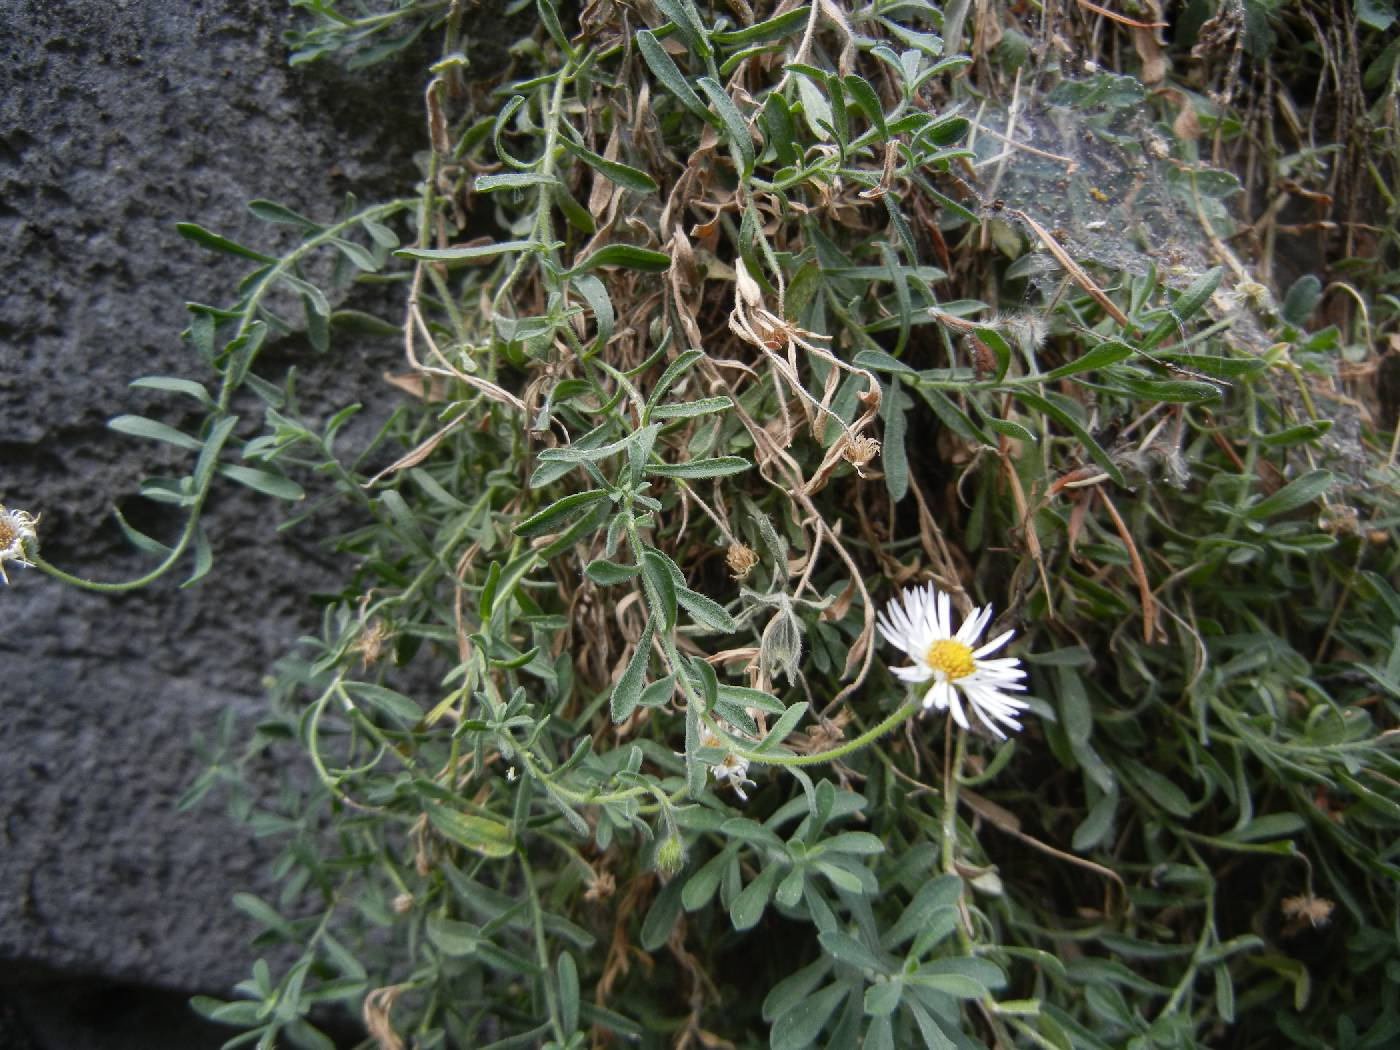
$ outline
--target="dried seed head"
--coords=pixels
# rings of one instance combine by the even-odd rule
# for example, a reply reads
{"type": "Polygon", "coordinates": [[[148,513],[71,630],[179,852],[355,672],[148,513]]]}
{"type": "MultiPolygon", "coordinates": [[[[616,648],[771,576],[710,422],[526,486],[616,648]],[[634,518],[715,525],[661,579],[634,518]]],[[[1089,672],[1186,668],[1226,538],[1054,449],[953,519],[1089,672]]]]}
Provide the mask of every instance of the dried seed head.
{"type": "Polygon", "coordinates": [[[742,581],[747,578],[760,561],[756,552],[743,543],[736,541],[729,546],[726,556],[726,563],[731,572],[734,579],[742,581]]]}
{"type": "Polygon", "coordinates": [[[881,443],[876,439],[868,437],[859,437],[852,439],[848,439],[842,450],[842,456],[856,468],[858,474],[864,476],[862,468],[869,464],[881,452],[881,443]]]}
{"type": "Polygon", "coordinates": [[[1044,317],[1027,311],[1018,311],[1004,315],[1000,321],[1000,327],[1017,345],[1025,353],[1030,353],[1039,349],[1044,343],[1049,333],[1048,323],[1044,317]]]}
{"type": "Polygon", "coordinates": [[[1269,313],[1274,312],[1275,306],[1272,294],[1266,285],[1253,281],[1241,281],[1235,287],[1233,297],[1237,305],[1251,307],[1256,310],[1269,313]]]}
{"type": "Polygon", "coordinates": [[[392,902],[392,909],[397,915],[402,915],[408,912],[413,906],[415,899],[412,894],[407,893],[403,893],[396,896],[392,902]]]}
{"type": "Polygon", "coordinates": [[[604,871],[598,873],[588,887],[583,898],[590,903],[599,904],[612,897],[616,888],[615,879],[611,873],[604,871]]]}
{"type": "Polygon", "coordinates": [[[351,647],[351,652],[359,654],[363,667],[369,667],[378,661],[382,654],[384,644],[392,637],[392,631],[383,619],[376,618],[363,628],[360,635],[351,647]]]}
{"type": "Polygon", "coordinates": [[[975,336],[969,336],[976,375],[979,380],[984,380],[992,376],[997,372],[998,362],[995,352],[980,339],[975,336]]]}
{"type": "Polygon", "coordinates": [[[759,308],[762,302],[762,293],[761,288],[755,279],[750,275],[742,258],[737,258],[735,264],[736,286],[736,292],[740,301],[749,309],[759,308]]]}
{"type": "Polygon", "coordinates": [[[390,1014],[396,1001],[404,991],[404,986],[397,985],[375,989],[366,996],[363,1007],[363,1017],[366,1028],[380,1050],[404,1050],[405,1043],[394,1029],[390,1020],[390,1014]]]}
{"type": "Polygon", "coordinates": [[[1281,906],[1283,914],[1288,918],[1301,921],[1306,920],[1315,928],[1327,925],[1335,905],[1332,901],[1307,893],[1283,899],[1281,906]]]}

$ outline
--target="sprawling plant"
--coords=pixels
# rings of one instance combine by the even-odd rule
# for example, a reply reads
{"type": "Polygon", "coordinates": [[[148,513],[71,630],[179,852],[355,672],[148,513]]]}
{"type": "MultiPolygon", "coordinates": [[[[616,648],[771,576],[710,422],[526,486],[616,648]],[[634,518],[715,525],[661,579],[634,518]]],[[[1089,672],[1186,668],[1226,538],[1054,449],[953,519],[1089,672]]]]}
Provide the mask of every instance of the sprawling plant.
{"type": "MultiPolygon", "coordinates": [[[[1128,1047],[1390,1045],[1400,1032],[1396,830],[1400,825],[1400,633],[1395,447],[1338,384],[1343,331],[1305,327],[1322,287],[1305,279],[1277,302],[1228,245],[1235,177],[1202,164],[1177,94],[1011,45],[958,54],[968,9],[913,0],[701,7],[690,0],[529,7],[512,20],[454,3],[298,1],[297,61],[333,54],[362,66],[442,38],[426,87],[426,148],[416,192],[322,221],[263,200],[252,211],[294,235],[278,255],[187,225],[184,234],[255,265],[229,307],[193,306],[187,338],[218,382],[148,377],[139,384],[193,400],[206,416],[197,433],[126,415],[114,427],[190,449],[190,473],[146,482],[145,495],[181,509],[185,526],[171,544],[124,528],[161,562],[127,589],[182,565],[203,576],[220,544],[200,523],[210,490],[227,479],[291,501],[315,497],[299,528],[320,530],[345,567],[341,591],[322,600],[322,630],[278,666],[271,716],[241,745],[227,724],[190,801],[223,783],[259,832],[283,840],[281,901],[239,897],[274,947],[231,1002],[197,1001],[206,1014],[244,1030],[228,1044],[331,1046],[310,1020],[318,1003],[356,1005],[376,1047],[1128,1047]],[[375,336],[401,403],[374,438],[346,448],[358,404],[318,419],[258,355],[281,337],[334,353],[354,327],[375,336]],[[306,756],[278,799],[249,795],[240,770],[270,747],[306,756]],[[401,313],[390,322],[336,306],[352,282],[377,284],[401,313]],[[473,69],[473,41],[508,26],[521,36],[496,74],[473,69]]],[[[1120,16],[1137,38],[1148,82],[1153,26],[1120,16]]],[[[27,516],[14,549],[47,571],[27,516]]],[[[1204,101],[1194,121],[1236,134],[1204,101]]]]}

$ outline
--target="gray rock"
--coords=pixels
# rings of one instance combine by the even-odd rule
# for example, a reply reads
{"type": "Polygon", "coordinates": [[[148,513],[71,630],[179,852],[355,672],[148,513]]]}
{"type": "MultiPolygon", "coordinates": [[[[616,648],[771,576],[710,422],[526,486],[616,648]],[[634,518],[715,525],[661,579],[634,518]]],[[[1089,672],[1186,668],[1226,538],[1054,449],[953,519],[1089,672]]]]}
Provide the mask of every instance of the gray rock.
{"type": "MultiPolygon", "coordinates": [[[[186,300],[226,304],[247,263],[211,255],[175,234],[174,221],[188,219],[256,245],[286,245],[291,233],[255,221],[244,202],[266,196],[326,218],[347,189],[368,201],[411,187],[420,135],[420,55],[357,75],[324,63],[291,71],[280,36],[292,14],[280,0],[213,0],[209,2],[0,0],[0,289],[0,502],[37,513],[45,556],[89,578],[122,579],[150,563],[121,537],[109,509],[119,504],[139,528],[169,538],[179,518],[134,496],[145,474],[188,470],[180,452],[111,432],[104,423],[115,414],[144,411],[168,419],[172,400],[126,387],[145,373],[209,378],[180,338],[186,300]]],[[[273,539],[280,512],[265,496],[219,489],[206,518],[216,551],[214,573],[195,589],[180,590],[177,576],[149,590],[112,597],[71,590],[31,570],[11,569],[12,587],[0,590],[0,661],[5,728],[0,737],[0,981],[11,984],[50,972],[186,989],[221,990],[248,973],[250,925],[228,903],[237,889],[272,894],[265,872],[269,851],[211,800],[189,815],[173,806],[199,769],[189,741],[231,707],[251,717],[261,704],[260,677],[297,636],[317,626],[307,595],[332,580],[309,541],[273,539]]],[[[332,361],[308,360],[310,389],[328,412],[376,387],[374,376],[396,365],[394,348],[383,341],[332,361]]],[[[268,352],[287,359],[313,356],[290,339],[268,352]]]]}

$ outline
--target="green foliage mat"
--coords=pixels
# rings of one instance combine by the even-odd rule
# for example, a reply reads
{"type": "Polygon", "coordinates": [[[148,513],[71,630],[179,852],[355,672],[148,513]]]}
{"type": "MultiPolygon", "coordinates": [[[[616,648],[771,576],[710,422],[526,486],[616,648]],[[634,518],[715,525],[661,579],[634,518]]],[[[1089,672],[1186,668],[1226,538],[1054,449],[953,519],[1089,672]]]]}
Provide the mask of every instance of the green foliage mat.
{"type": "MultiPolygon", "coordinates": [[[[227,723],[188,802],[222,786],[259,833],[282,840],[280,901],[238,897],[291,968],[258,962],[232,1002],[197,1000],[199,1010],[242,1030],[228,1045],[330,1047],[307,1017],[321,1003],[359,1009],[379,1050],[409,1047],[1378,1047],[1397,1045],[1400,664],[1395,423],[1365,385],[1400,311],[1380,261],[1339,286],[1307,274],[1274,294],[1286,201],[1248,227],[1265,186],[1246,154],[1283,124],[1257,101],[1293,66],[1281,43],[1318,24],[1308,7],[1192,4],[1169,44],[1150,4],[1053,12],[895,0],[703,8],[690,0],[482,11],[454,3],[299,1],[294,61],[336,56],[367,72],[443,41],[427,77],[421,181],[409,196],[320,219],[254,201],[283,247],[256,250],[189,223],[180,232],[253,267],[229,307],[192,304],[188,341],[216,380],[140,379],[205,412],[198,432],[127,414],[113,428],[190,450],[190,473],[143,485],[187,522],[173,545],[122,527],[160,563],[140,581],[82,582],[41,560],[31,518],[12,556],[94,589],[127,590],[179,566],[204,576],[221,544],[200,522],[210,492],[231,481],[297,506],[289,525],[323,536],[344,567],[343,590],[320,598],[324,628],[278,667],[269,717],[245,740],[227,723]],[[358,404],[317,420],[259,355],[276,338],[341,353],[352,332],[377,339],[402,404],[372,442],[346,447],[358,404]],[[250,796],[240,771],[270,748],[300,768],[279,798],[250,796]],[[353,282],[390,283],[404,312],[386,320],[342,306],[353,282]],[[478,73],[470,34],[519,36],[498,74],[478,73]]],[[[1351,101],[1373,113],[1371,171],[1395,174],[1395,47],[1381,48],[1386,10],[1371,4],[1362,23],[1368,68],[1351,101]]],[[[1394,209],[1394,197],[1323,187],[1322,146],[1287,155],[1274,143],[1267,185],[1394,209]]],[[[1394,250],[1374,221],[1332,255],[1394,250]]]]}

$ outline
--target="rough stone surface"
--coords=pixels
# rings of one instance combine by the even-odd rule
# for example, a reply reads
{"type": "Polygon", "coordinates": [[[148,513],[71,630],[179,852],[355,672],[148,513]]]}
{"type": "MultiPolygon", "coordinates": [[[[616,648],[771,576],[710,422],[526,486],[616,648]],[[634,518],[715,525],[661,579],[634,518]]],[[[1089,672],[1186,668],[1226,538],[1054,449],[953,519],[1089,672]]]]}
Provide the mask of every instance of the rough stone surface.
{"type": "MultiPolygon", "coordinates": [[[[409,186],[419,137],[419,85],[414,61],[355,75],[325,64],[289,70],[281,34],[292,14],[280,0],[0,1],[0,383],[0,502],[42,514],[41,537],[48,560],[91,578],[120,579],[149,562],[122,539],[109,510],[120,505],[139,528],[169,537],[177,519],[134,495],[142,475],[188,470],[180,452],[107,431],[112,415],[145,411],[167,418],[170,399],[126,387],[139,374],[206,376],[180,339],[186,300],[227,303],[247,262],[211,255],[175,234],[174,221],[187,219],[261,246],[287,245],[290,232],[258,223],[243,209],[247,200],[263,196],[326,217],[346,190],[370,201],[409,186]]],[[[271,544],[280,511],[266,498],[225,487],[212,501],[207,521],[218,554],[213,574],[195,589],[180,590],[175,578],[146,591],[112,597],[79,592],[29,570],[11,568],[12,587],[0,590],[0,662],[5,726],[0,741],[0,985],[16,986],[56,972],[188,990],[220,990],[247,975],[249,929],[228,900],[237,889],[268,890],[264,871],[269,851],[211,801],[192,814],[177,814],[174,803],[199,769],[189,744],[195,731],[210,733],[223,710],[257,711],[262,673],[315,618],[302,596],[329,580],[309,541],[271,544]]],[[[382,344],[361,354],[310,363],[309,389],[335,407],[393,363],[393,348],[382,344]]],[[[290,341],[270,351],[286,358],[305,351],[290,341]]]]}

